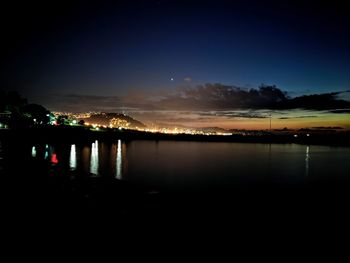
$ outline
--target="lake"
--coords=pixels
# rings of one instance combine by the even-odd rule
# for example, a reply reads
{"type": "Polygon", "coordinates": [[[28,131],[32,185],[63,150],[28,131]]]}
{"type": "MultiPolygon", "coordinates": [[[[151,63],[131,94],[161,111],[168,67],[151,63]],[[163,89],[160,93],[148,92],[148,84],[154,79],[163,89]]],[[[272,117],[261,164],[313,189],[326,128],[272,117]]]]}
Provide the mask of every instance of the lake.
{"type": "Polygon", "coordinates": [[[291,144],[263,144],[212,142],[147,141],[129,141],[115,140],[114,144],[97,140],[87,144],[45,144],[17,145],[10,149],[2,146],[0,151],[0,171],[6,169],[6,163],[12,166],[5,170],[18,169],[17,164],[22,163],[26,165],[40,161],[40,165],[48,166],[48,174],[57,176],[77,172],[84,174],[89,177],[106,177],[162,189],[180,189],[228,187],[238,184],[253,183],[270,183],[293,184],[306,183],[312,181],[337,181],[348,180],[350,168],[350,147],[337,147],[291,144]],[[13,153],[6,155],[6,151],[13,153]]]}
{"type": "Polygon", "coordinates": [[[49,215],[61,222],[75,216],[84,221],[89,217],[91,223],[96,223],[95,218],[105,224],[106,220],[113,222],[132,223],[133,227],[143,222],[148,226],[148,222],[159,223],[168,220],[177,224],[181,221],[187,223],[189,218],[210,223],[222,224],[224,219],[230,225],[235,221],[239,225],[256,225],[256,219],[265,226],[305,224],[305,218],[313,222],[335,220],[338,224],[340,219],[347,223],[350,219],[347,215],[347,208],[350,198],[349,185],[350,157],[350,148],[293,144],[260,144],[246,143],[132,140],[128,141],[116,139],[113,143],[100,140],[82,141],[75,143],[39,143],[27,142],[24,137],[22,140],[0,141],[0,168],[1,182],[0,186],[1,206],[6,213],[16,219],[27,218],[29,214],[40,221],[49,215]]]}

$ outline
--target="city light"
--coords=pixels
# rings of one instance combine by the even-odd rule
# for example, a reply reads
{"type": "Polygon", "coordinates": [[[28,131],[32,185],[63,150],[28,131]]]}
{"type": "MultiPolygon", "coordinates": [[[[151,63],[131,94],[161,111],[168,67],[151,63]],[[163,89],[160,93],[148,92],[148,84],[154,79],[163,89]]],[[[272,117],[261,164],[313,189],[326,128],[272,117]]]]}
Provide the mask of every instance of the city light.
{"type": "Polygon", "coordinates": [[[92,143],[91,151],[90,164],[90,173],[93,174],[97,175],[98,173],[98,165],[99,160],[98,151],[98,142],[96,139],[95,143],[92,143]]]}
{"type": "MultiPolygon", "coordinates": [[[[93,128],[93,130],[98,131],[102,129],[118,129],[119,131],[126,130],[141,131],[139,132],[154,133],[168,134],[179,135],[183,134],[190,135],[211,135],[226,136],[230,136],[234,133],[228,132],[208,131],[204,131],[200,129],[192,128],[182,128],[176,127],[172,128],[158,127],[151,127],[141,128],[136,126],[131,126],[131,123],[125,120],[117,118],[113,118],[108,122],[110,124],[85,122],[84,125],[89,126],[93,128]]],[[[55,116],[58,116],[58,114],[65,114],[71,118],[77,118],[72,121],[72,124],[77,124],[79,119],[86,119],[95,114],[97,114],[93,112],[89,113],[81,113],[77,114],[60,112],[61,113],[55,112],[55,116]]]]}
{"type": "Polygon", "coordinates": [[[32,157],[34,157],[35,158],[37,154],[36,149],[36,148],[34,145],[32,148],[32,153],[31,151],[32,157]]]}
{"type": "Polygon", "coordinates": [[[121,145],[122,147],[121,142],[121,140],[118,140],[117,150],[116,167],[116,178],[118,179],[122,179],[122,156],[121,145]]]}
{"type": "Polygon", "coordinates": [[[73,143],[71,146],[70,152],[70,156],[69,163],[71,169],[74,170],[75,170],[77,165],[76,161],[77,163],[76,151],[76,147],[73,143]]]}
{"type": "Polygon", "coordinates": [[[306,149],[305,164],[305,175],[308,176],[309,174],[309,161],[310,157],[309,152],[309,146],[307,146],[306,149]]]}
{"type": "MultiPolygon", "coordinates": [[[[78,124],[80,120],[86,121],[82,124],[89,128],[93,131],[101,131],[109,129],[113,129],[121,131],[136,131],[146,133],[153,133],[173,135],[190,135],[213,136],[230,136],[234,135],[249,136],[260,136],[267,135],[267,130],[253,130],[237,129],[233,130],[217,129],[205,129],[190,127],[162,127],[155,124],[151,124],[142,127],[133,125],[130,121],[117,117],[109,119],[106,113],[100,112],[96,112],[80,113],[54,112],[55,116],[59,116],[59,114],[68,116],[71,125],[78,124]],[[85,120],[95,115],[99,115],[103,116],[102,119],[93,119],[89,122],[85,120]]],[[[269,135],[273,134],[271,133],[277,134],[283,131],[275,130],[269,130],[269,135]]],[[[295,139],[301,136],[295,129],[296,134],[292,133],[291,134],[295,139]]],[[[311,134],[306,133],[302,135],[310,138],[311,134]]]]}
{"type": "Polygon", "coordinates": [[[49,154],[49,148],[48,144],[46,144],[45,149],[45,154],[44,159],[46,160],[48,158],[49,154]]]}
{"type": "Polygon", "coordinates": [[[187,135],[211,135],[226,136],[230,136],[233,134],[230,132],[221,132],[213,131],[211,132],[188,128],[139,128],[134,130],[151,133],[155,133],[168,134],[178,135],[182,134],[187,135]]]}

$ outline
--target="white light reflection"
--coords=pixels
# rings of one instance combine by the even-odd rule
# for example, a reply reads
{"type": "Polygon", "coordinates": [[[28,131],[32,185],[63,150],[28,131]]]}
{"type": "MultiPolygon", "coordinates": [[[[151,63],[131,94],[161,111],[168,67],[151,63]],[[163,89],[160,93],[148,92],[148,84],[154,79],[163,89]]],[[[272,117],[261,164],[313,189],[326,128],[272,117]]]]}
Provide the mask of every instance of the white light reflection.
{"type": "Polygon", "coordinates": [[[308,176],[309,174],[309,158],[310,160],[309,151],[309,146],[307,146],[306,149],[305,165],[305,175],[308,176]]]}
{"type": "Polygon", "coordinates": [[[91,155],[90,162],[90,173],[97,175],[98,175],[98,142],[96,139],[95,143],[92,143],[91,155]]]}
{"type": "Polygon", "coordinates": [[[70,151],[70,155],[69,164],[71,169],[74,170],[76,169],[77,163],[76,148],[77,147],[73,144],[72,143],[70,151]]]}
{"type": "Polygon", "coordinates": [[[31,153],[33,158],[34,156],[34,159],[37,155],[36,148],[34,145],[32,148],[32,152],[31,153]]]}
{"type": "Polygon", "coordinates": [[[45,146],[45,154],[44,158],[45,160],[48,159],[49,155],[49,147],[47,143],[45,146]]]}
{"type": "Polygon", "coordinates": [[[117,152],[116,163],[116,178],[120,180],[121,178],[122,180],[122,155],[121,144],[121,140],[118,140],[117,152]]]}

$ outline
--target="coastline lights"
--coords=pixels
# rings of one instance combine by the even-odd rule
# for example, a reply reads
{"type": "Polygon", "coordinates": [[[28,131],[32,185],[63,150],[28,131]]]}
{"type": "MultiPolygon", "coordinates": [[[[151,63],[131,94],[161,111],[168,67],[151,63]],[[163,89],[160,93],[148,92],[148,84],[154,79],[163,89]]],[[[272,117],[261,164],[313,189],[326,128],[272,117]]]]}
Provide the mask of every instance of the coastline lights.
{"type": "Polygon", "coordinates": [[[92,128],[98,131],[101,128],[105,128],[103,129],[109,128],[114,129],[112,128],[119,129],[117,130],[121,131],[124,129],[137,131],[149,133],[154,133],[169,134],[178,135],[182,134],[191,135],[205,135],[210,136],[208,135],[227,136],[232,136],[233,134],[232,132],[228,132],[222,131],[223,132],[213,131],[205,131],[188,128],[177,128],[179,127],[171,128],[141,128],[137,127],[131,128],[133,127],[120,126],[116,127],[111,123],[108,125],[101,125],[94,123],[85,122],[84,125],[87,126],[92,126],[92,128]]]}
{"type": "Polygon", "coordinates": [[[71,170],[75,170],[77,166],[77,159],[76,152],[76,148],[75,144],[72,144],[71,146],[70,153],[70,157],[69,162],[70,168],[71,170]]]}
{"type": "Polygon", "coordinates": [[[226,136],[230,136],[233,134],[230,132],[218,132],[214,131],[210,132],[204,132],[206,131],[187,129],[175,128],[171,129],[167,128],[146,128],[144,129],[136,129],[134,130],[145,132],[153,133],[170,134],[177,135],[181,134],[194,135],[211,135],[226,136]]]}
{"type": "Polygon", "coordinates": [[[116,167],[116,178],[120,180],[121,178],[122,180],[122,153],[121,146],[122,148],[121,140],[118,140],[117,149],[116,167]]]}
{"type": "Polygon", "coordinates": [[[99,158],[98,151],[98,142],[96,139],[94,143],[93,142],[91,147],[90,164],[90,173],[95,174],[93,175],[98,175],[99,158]]]}
{"type": "Polygon", "coordinates": [[[32,157],[34,157],[34,159],[37,155],[36,148],[34,145],[32,148],[32,157]]]}

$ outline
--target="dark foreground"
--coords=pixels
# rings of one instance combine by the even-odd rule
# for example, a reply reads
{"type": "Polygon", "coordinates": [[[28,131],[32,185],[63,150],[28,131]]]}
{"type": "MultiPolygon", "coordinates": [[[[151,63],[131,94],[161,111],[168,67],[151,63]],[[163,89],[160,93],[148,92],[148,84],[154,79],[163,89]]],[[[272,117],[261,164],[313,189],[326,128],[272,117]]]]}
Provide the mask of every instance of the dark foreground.
{"type": "MultiPolygon", "coordinates": [[[[0,193],[3,228],[16,232],[30,231],[32,234],[43,228],[50,236],[79,230],[88,235],[94,231],[105,233],[112,231],[119,234],[124,231],[128,233],[146,231],[152,237],[158,232],[167,235],[171,233],[190,233],[194,231],[200,236],[213,232],[224,233],[231,231],[230,238],[238,234],[249,241],[252,236],[269,237],[273,236],[277,240],[290,235],[299,238],[306,233],[314,239],[337,233],[345,234],[349,227],[350,217],[348,211],[350,200],[350,183],[348,179],[336,180],[322,178],[308,182],[290,184],[269,182],[251,183],[247,182],[234,185],[172,190],[168,189],[157,189],[143,185],[118,180],[111,177],[92,177],[82,172],[72,171],[57,174],[46,161],[21,157],[21,144],[27,142],[29,137],[12,134],[2,141],[2,148],[7,150],[2,160],[0,193]]],[[[50,136],[32,137],[30,140],[76,140],[76,135],[65,136],[61,133],[60,137],[54,138],[50,136]]],[[[88,138],[78,136],[82,141],[88,138]]]]}
{"type": "Polygon", "coordinates": [[[349,221],[348,208],[350,199],[349,182],[315,182],[308,184],[288,185],[268,183],[252,184],[241,184],[234,187],[209,188],[175,191],[147,188],[143,186],[120,181],[113,178],[92,178],[83,174],[73,173],[62,176],[58,175],[48,178],[46,169],[39,163],[29,167],[22,164],[6,176],[2,176],[1,183],[1,205],[3,213],[3,219],[15,220],[20,224],[26,224],[32,220],[45,223],[49,219],[55,221],[63,220],[68,217],[76,223],[80,220],[121,224],[135,223],[139,226],[143,224],[171,222],[178,223],[189,223],[193,221],[207,222],[211,226],[221,226],[221,224],[237,225],[254,227],[258,226],[267,227],[275,226],[294,227],[323,223],[332,224],[336,227],[343,223],[347,225],[349,221]]]}
{"type": "MultiPolygon", "coordinates": [[[[319,220],[329,217],[346,218],[348,202],[350,201],[350,180],[346,177],[329,176],[312,178],[312,180],[292,183],[268,181],[252,182],[246,181],[228,185],[216,184],[193,188],[160,189],[135,183],[118,180],[114,177],[93,177],[85,171],[53,170],[49,161],[31,158],[27,155],[22,155],[21,150],[25,143],[30,145],[34,142],[26,136],[14,137],[12,135],[2,140],[3,155],[1,160],[1,185],[2,205],[6,210],[35,216],[36,213],[49,212],[57,215],[86,213],[112,215],[118,215],[118,220],[127,220],[140,217],[157,220],[163,218],[185,218],[198,217],[202,220],[208,219],[231,218],[235,220],[262,221],[267,220],[271,222],[275,217],[289,220],[293,218],[297,221],[306,216],[313,216],[319,220]]],[[[57,141],[77,139],[73,137],[58,137],[57,141]]],[[[341,171],[344,175],[343,167],[337,167],[334,174],[341,171]]],[[[46,140],[45,136],[35,138],[35,140],[46,140]]],[[[266,170],[256,171],[263,175],[266,170]]]]}
{"type": "Polygon", "coordinates": [[[322,182],[309,185],[238,185],[234,188],[226,189],[198,189],[194,191],[172,192],[156,192],[138,185],[132,185],[110,178],[88,178],[83,175],[77,174],[56,178],[46,178],[44,169],[38,169],[35,165],[25,170],[20,168],[16,171],[21,173],[18,179],[6,178],[1,181],[2,238],[12,242],[14,248],[24,247],[34,249],[45,249],[45,252],[58,253],[62,256],[71,251],[78,254],[78,258],[89,257],[96,252],[98,257],[126,253],[128,257],[137,255],[144,257],[141,251],[147,251],[149,257],[161,257],[162,253],[174,253],[178,256],[189,256],[188,252],[197,257],[197,253],[202,256],[213,253],[214,258],[241,255],[248,258],[262,257],[267,254],[288,259],[300,256],[305,257],[305,252],[320,258],[323,248],[334,258],[330,250],[335,245],[338,252],[340,248],[346,249],[345,241],[349,232],[349,183],[343,184],[335,182],[322,182]]]}

